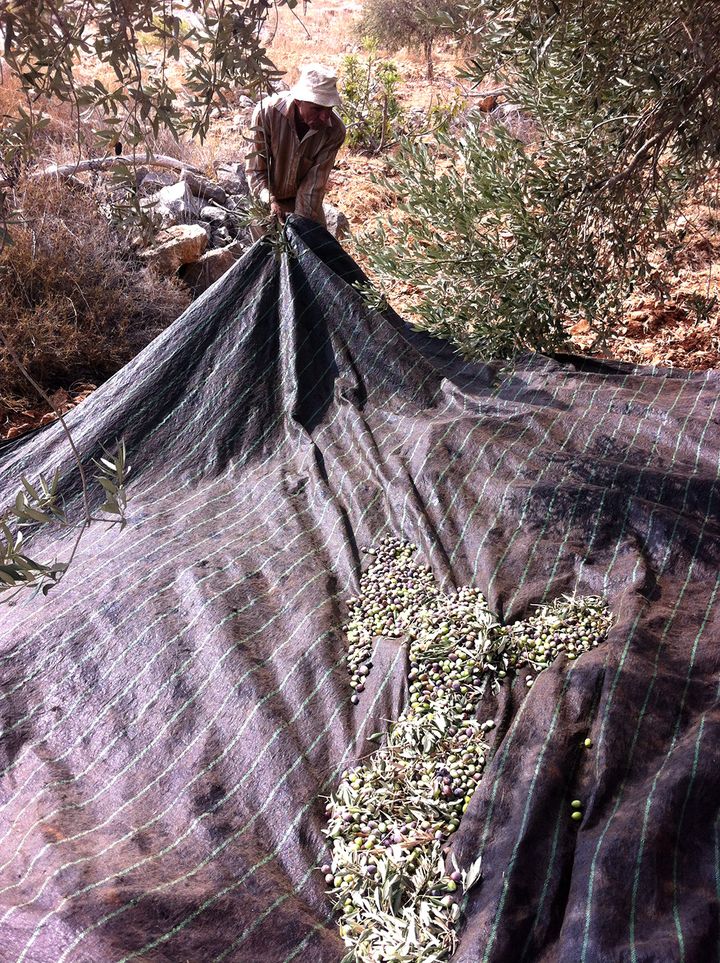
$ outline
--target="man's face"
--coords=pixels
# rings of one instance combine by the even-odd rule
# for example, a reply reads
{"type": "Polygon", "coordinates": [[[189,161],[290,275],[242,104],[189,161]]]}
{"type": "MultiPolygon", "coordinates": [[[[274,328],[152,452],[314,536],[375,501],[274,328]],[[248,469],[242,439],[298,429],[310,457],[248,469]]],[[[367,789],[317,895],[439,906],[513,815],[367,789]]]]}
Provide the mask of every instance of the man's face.
{"type": "Polygon", "coordinates": [[[297,100],[296,103],[298,113],[302,121],[312,130],[319,130],[328,127],[332,124],[332,108],[318,105],[311,102],[301,100],[297,100]]]}

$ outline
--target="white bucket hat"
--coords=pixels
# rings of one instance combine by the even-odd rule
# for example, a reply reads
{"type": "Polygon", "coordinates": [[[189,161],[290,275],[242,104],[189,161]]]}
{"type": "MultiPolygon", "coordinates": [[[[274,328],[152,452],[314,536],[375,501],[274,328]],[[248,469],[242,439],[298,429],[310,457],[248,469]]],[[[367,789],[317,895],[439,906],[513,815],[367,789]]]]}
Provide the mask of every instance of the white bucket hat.
{"type": "Polygon", "coordinates": [[[306,101],[325,107],[341,107],[341,101],[337,88],[337,76],[333,70],[320,64],[309,64],[302,67],[299,81],[290,89],[294,99],[306,101]]]}

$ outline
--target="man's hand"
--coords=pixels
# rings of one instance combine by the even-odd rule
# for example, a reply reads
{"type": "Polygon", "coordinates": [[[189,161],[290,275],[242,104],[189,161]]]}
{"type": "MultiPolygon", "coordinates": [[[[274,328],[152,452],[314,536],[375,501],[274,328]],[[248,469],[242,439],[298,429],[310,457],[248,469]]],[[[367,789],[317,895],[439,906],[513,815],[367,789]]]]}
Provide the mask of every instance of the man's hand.
{"type": "Polygon", "coordinates": [[[270,204],[270,211],[272,216],[278,219],[280,223],[284,223],[287,216],[287,212],[283,210],[283,209],[279,202],[273,199],[270,204]]]}

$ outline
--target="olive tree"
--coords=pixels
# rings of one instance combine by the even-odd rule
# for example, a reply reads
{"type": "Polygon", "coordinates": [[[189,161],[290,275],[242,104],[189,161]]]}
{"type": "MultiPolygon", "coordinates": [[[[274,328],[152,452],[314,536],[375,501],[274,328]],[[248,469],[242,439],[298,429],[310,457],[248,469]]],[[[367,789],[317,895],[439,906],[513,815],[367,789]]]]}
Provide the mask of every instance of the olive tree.
{"type": "Polygon", "coordinates": [[[264,90],[276,72],[260,40],[260,33],[270,11],[284,4],[293,8],[298,0],[186,0],[182,5],[163,0],[0,0],[0,67],[20,89],[17,107],[3,116],[0,155],[5,180],[21,169],[37,126],[47,122],[40,107],[54,100],[69,105],[79,136],[87,136],[88,120],[96,143],[109,153],[118,142],[134,150],[164,129],[178,139],[182,134],[203,138],[209,126],[212,108],[233,86],[264,90]]]}
{"type": "Polygon", "coordinates": [[[448,24],[439,18],[455,16],[458,11],[458,4],[449,0],[366,0],[359,27],[363,33],[376,39],[386,48],[393,50],[414,44],[420,44],[423,48],[428,80],[432,80],[434,75],[433,48],[436,40],[442,35],[448,33],[448,24]]]}
{"type": "Polygon", "coordinates": [[[471,115],[461,136],[444,135],[439,145],[407,144],[396,161],[396,176],[387,184],[401,198],[402,218],[383,221],[360,242],[380,278],[412,283],[418,293],[420,323],[437,334],[455,339],[468,356],[509,355],[523,347],[549,351],[565,343],[570,322],[585,319],[601,338],[613,324],[631,287],[651,272],[650,250],[663,243],[666,224],[689,193],[703,183],[720,158],[720,34],[714,0],[584,0],[483,0],[445,22],[462,37],[471,17],[475,56],[464,76],[478,95],[501,92],[504,103],[493,115],[471,115]],[[519,138],[509,116],[523,117],[526,136],[519,138]]]}

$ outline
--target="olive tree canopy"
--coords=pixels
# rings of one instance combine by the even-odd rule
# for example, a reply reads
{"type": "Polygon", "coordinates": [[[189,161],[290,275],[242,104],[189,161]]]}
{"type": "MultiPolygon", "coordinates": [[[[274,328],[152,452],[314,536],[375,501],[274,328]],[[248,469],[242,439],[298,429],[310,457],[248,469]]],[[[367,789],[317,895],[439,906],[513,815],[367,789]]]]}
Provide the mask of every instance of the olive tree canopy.
{"type": "Polygon", "coordinates": [[[389,186],[402,198],[403,217],[381,224],[363,243],[380,278],[411,283],[420,297],[421,322],[437,334],[454,337],[469,355],[507,355],[526,347],[550,351],[566,342],[569,323],[583,318],[602,336],[618,315],[630,287],[651,274],[650,251],[663,243],[667,222],[690,193],[705,183],[720,159],[720,36],[717,0],[505,0],[484,0],[447,17],[446,24],[462,37],[471,32],[475,56],[464,76],[478,94],[501,91],[504,103],[492,117],[472,113],[461,136],[444,136],[441,151],[454,162],[437,165],[438,151],[431,145],[407,144],[389,186]]]}
{"type": "Polygon", "coordinates": [[[432,80],[434,75],[433,54],[433,46],[438,37],[448,32],[448,25],[442,22],[441,17],[456,17],[461,9],[458,3],[451,0],[366,0],[360,24],[361,30],[379,41],[383,46],[394,50],[414,44],[422,45],[425,57],[428,79],[432,80]]]}
{"type": "Polygon", "coordinates": [[[94,134],[108,151],[119,141],[134,148],[165,128],[176,137],[186,134],[202,138],[208,129],[211,109],[230,87],[263,88],[276,73],[259,35],[271,9],[283,5],[294,7],[298,0],[185,0],[182,4],[164,0],[0,0],[0,38],[3,68],[19,86],[20,99],[16,110],[3,116],[0,156],[6,176],[19,166],[35,125],[45,122],[37,106],[52,98],[70,105],[78,130],[90,119],[94,134]]]}

